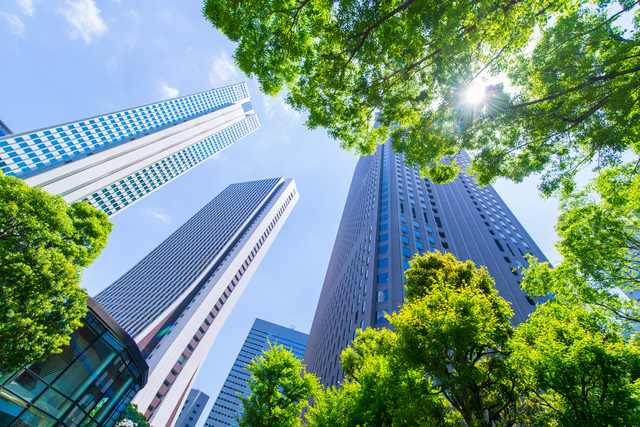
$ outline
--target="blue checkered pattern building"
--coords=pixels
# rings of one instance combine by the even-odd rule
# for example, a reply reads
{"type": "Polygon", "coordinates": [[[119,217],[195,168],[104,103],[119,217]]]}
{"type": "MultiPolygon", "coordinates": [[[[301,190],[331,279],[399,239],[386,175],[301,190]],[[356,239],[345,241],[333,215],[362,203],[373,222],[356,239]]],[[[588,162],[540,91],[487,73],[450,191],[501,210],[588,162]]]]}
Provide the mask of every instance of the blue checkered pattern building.
{"type": "Polygon", "coordinates": [[[37,185],[54,194],[61,194],[69,203],[84,200],[111,215],[124,208],[259,128],[260,123],[252,108],[246,84],[242,83],[173,99],[23,133],[12,134],[2,131],[7,126],[0,126],[0,166],[4,174],[21,178],[31,185],[37,185]]]}

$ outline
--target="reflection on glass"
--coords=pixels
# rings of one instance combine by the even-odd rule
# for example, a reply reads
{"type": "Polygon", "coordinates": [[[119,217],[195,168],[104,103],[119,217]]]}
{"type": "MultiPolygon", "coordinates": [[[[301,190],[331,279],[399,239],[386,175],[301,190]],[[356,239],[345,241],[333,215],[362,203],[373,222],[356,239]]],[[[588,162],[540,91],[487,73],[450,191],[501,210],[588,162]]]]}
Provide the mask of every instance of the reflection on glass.
{"type": "Polygon", "coordinates": [[[34,407],[32,407],[20,417],[20,422],[14,424],[13,427],[47,427],[56,425],[56,420],[52,418],[40,411],[34,407]]]}
{"type": "Polygon", "coordinates": [[[34,404],[47,413],[59,418],[72,404],[69,400],[53,389],[49,388],[34,404]]]}
{"type": "Polygon", "coordinates": [[[30,402],[46,389],[47,385],[27,370],[24,370],[15,376],[11,382],[6,385],[6,387],[24,399],[30,402]]]}
{"type": "Polygon", "coordinates": [[[3,389],[0,393],[0,426],[6,426],[10,425],[17,416],[26,408],[26,404],[11,393],[3,389]]]}

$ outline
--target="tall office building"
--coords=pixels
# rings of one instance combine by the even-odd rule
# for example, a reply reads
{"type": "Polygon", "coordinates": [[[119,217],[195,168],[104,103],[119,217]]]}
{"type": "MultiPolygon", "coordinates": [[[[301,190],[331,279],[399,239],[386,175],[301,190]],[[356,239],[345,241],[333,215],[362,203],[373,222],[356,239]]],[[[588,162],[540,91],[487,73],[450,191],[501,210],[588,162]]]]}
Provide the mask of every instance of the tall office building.
{"type": "Polygon", "coordinates": [[[205,427],[225,427],[232,426],[237,427],[236,416],[242,416],[242,404],[237,394],[249,395],[250,391],[248,384],[251,379],[251,374],[246,368],[255,358],[260,356],[273,345],[281,345],[292,352],[296,357],[302,360],[308,339],[308,335],[290,328],[283,327],[260,319],[256,319],[244,343],[205,423],[205,427]]]}
{"type": "Polygon", "coordinates": [[[41,129],[0,137],[0,167],[4,174],[19,177],[32,186],[39,186],[52,194],[61,194],[68,203],[84,200],[111,216],[260,127],[258,119],[252,108],[246,84],[242,83],[169,100],[41,129]]]}
{"type": "MultiPolygon", "coordinates": [[[[336,385],[343,377],[339,359],[340,353],[354,339],[356,329],[388,327],[385,314],[397,311],[404,302],[404,274],[414,254],[437,250],[451,253],[460,260],[472,260],[477,266],[484,265],[495,280],[498,293],[508,301],[515,313],[511,323],[517,324],[526,320],[536,305],[519,287],[520,277],[511,270],[526,264],[524,257],[528,252],[542,260],[547,259],[492,187],[478,188],[471,175],[461,172],[452,183],[437,185],[419,177],[418,171],[403,165],[404,156],[395,154],[388,142],[379,146],[375,154],[360,158],[354,174],[310,333],[305,359],[309,371],[321,376],[324,385],[336,385]]],[[[460,153],[455,160],[465,168],[470,162],[467,153],[460,153]]]]}
{"type": "Polygon", "coordinates": [[[191,389],[178,418],[176,423],[176,427],[194,427],[198,421],[210,397],[198,389],[191,389]]]}
{"type": "Polygon", "coordinates": [[[299,197],[293,179],[275,178],[230,185],[117,281],[94,297],[134,339],[146,355],[150,370],[148,383],[133,400],[154,426],[171,427],[176,421],[181,408],[219,331],[299,197]]]}

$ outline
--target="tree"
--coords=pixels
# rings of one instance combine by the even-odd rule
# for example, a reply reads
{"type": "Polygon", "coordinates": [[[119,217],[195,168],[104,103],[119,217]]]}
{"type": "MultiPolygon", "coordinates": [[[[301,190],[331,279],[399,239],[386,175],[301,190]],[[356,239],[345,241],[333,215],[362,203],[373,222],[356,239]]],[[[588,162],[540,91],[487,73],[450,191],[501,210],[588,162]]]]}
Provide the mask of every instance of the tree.
{"type": "Polygon", "coordinates": [[[531,316],[528,322],[519,326],[509,346],[511,354],[510,362],[517,371],[526,387],[526,397],[530,406],[534,407],[536,420],[542,425],[611,427],[637,425],[640,408],[640,348],[637,343],[622,334],[620,324],[599,310],[589,310],[583,306],[569,305],[555,298],[537,309],[531,316]]]}
{"type": "Polygon", "coordinates": [[[243,415],[237,419],[240,427],[295,427],[301,425],[301,411],[308,406],[308,400],[315,395],[319,387],[317,378],[313,375],[307,373],[300,360],[282,346],[276,346],[269,349],[261,356],[253,361],[247,368],[251,373],[252,379],[249,385],[251,392],[249,396],[239,396],[243,406],[243,415]]]}
{"type": "Polygon", "coordinates": [[[633,12],[637,0],[610,1],[604,0],[580,8],[581,1],[511,0],[498,1],[476,0],[467,2],[406,0],[363,2],[352,0],[206,0],[203,12],[207,20],[238,45],[234,55],[238,67],[251,77],[256,76],[263,92],[271,96],[287,90],[287,103],[297,110],[308,112],[307,126],[312,129],[322,127],[346,149],[363,155],[373,152],[377,144],[391,138],[395,152],[405,153],[405,162],[440,183],[452,180],[460,169],[454,164],[441,164],[443,158],[463,149],[480,151],[472,163],[479,182],[486,185],[501,176],[517,181],[530,174],[546,172],[541,189],[548,195],[562,186],[571,186],[575,172],[596,159],[600,167],[615,164],[626,149],[640,155],[637,140],[639,87],[637,62],[640,40],[637,36],[627,37],[615,24],[622,15],[633,12]],[[485,76],[509,81],[487,86],[481,103],[466,102],[467,89],[477,84],[485,76]],[[535,28],[541,31],[532,51],[528,49],[535,28]]]}
{"type": "Polygon", "coordinates": [[[106,214],[83,202],[68,206],[61,196],[52,196],[37,187],[30,188],[23,181],[13,177],[0,177],[0,339],[3,343],[0,349],[0,370],[6,372],[17,369],[26,363],[34,363],[57,351],[61,345],[69,344],[69,335],[80,326],[86,311],[87,292],[79,286],[82,268],[89,266],[104,248],[112,226],[106,214]]]}
{"type": "Polygon", "coordinates": [[[116,427],[151,427],[144,415],[139,412],[136,404],[130,403],[125,410],[116,423],[116,427]]]}
{"type": "Polygon", "coordinates": [[[602,172],[583,190],[565,194],[561,199],[561,211],[556,228],[560,239],[555,245],[564,259],[552,269],[548,264],[531,259],[529,268],[523,271],[524,279],[522,285],[530,296],[554,295],[554,299],[573,306],[584,306],[592,310],[604,310],[619,321],[637,326],[640,321],[640,305],[636,301],[619,297],[619,291],[634,291],[640,287],[640,176],[636,173],[640,163],[631,162],[602,172]]]}

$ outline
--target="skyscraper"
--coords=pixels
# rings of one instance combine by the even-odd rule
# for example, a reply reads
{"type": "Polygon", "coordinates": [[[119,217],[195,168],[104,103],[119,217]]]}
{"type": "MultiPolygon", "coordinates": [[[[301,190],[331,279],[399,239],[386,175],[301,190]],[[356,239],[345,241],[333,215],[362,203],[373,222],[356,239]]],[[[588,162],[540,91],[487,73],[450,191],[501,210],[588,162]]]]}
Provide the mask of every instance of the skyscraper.
{"type": "Polygon", "coordinates": [[[198,421],[209,399],[208,395],[201,391],[196,389],[191,389],[176,423],[176,427],[194,427],[198,421]]]}
{"type": "MultiPolygon", "coordinates": [[[[437,185],[419,177],[418,171],[403,165],[404,156],[393,152],[390,142],[386,142],[372,155],[361,157],[356,167],[311,329],[305,359],[309,371],[320,376],[325,385],[337,385],[343,375],[339,361],[340,352],[354,339],[356,329],[388,327],[388,321],[384,315],[398,310],[404,301],[404,272],[414,254],[437,250],[451,253],[460,260],[472,260],[477,266],[484,265],[495,280],[498,293],[509,302],[514,311],[513,324],[524,322],[535,307],[535,302],[519,288],[520,277],[513,270],[526,264],[525,255],[529,253],[541,260],[547,259],[492,187],[478,188],[471,176],[462,171],[451,184],[437,185]]],[[[471,164],[468,155],[462,151],[455,160],[464,168],[471,164]]]]}
{"type": "Polygon", "coordinates": [[[302,361],[307,342],[308,335],[290,328],[283,327],[260,319],[256,319],[217,398],[205,423],[205,427],[220,427],[237,426],[236,417],[242,415],[242,405],[237,393],[247,395],[251,392],[248,384],[251,379],[251,374],[245,367],[267,350],[273,345],[281,345],[288,349],[298,358],[302,361]]]}
{"type": "Polygon", "coordinates": [[[68,203],[84,200],[111,215],[126,207],[260,127],[258,119],[252,108],[246,84],[242,83],[169,100],[41,129],[0,137],[0,166],[4,174],[19,177],[32,186],[39,186],[53,194],[61,194],[68,203]]]}
{"type": "Polygon", "coordinates": [[[12,134],[12,132],[0,119],[0,137],[12,134]]]}
{"type": "Polygon", "coordinates": [[[150,370],[148,383],[133,400],[154,426],[171,427],[176,421],[183,403],[196,378],[216,336],[299,197],[293,179],[275,178],[230,185],[117,281],[94,297],[134,339],[146,355],[150,370]]]}

